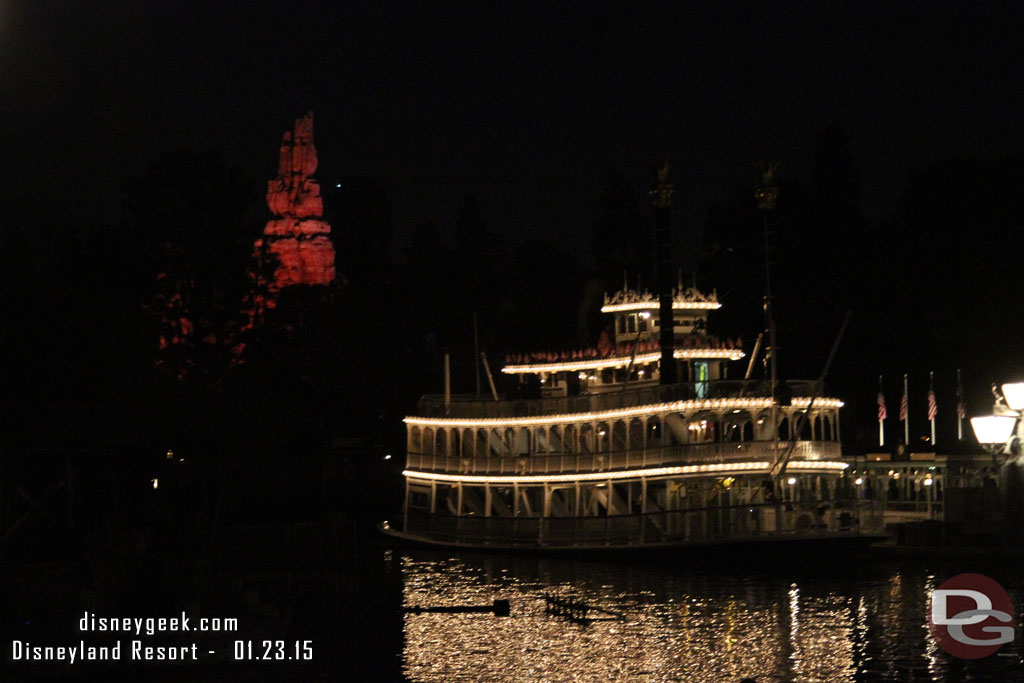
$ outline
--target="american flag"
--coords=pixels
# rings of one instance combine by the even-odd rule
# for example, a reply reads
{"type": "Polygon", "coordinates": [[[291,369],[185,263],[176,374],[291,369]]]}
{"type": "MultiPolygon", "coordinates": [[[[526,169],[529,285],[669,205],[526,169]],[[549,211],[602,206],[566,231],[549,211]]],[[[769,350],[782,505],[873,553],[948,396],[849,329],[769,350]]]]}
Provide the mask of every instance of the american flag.
{"type": "Polygon", "coordinates": [[[928,420],[934,420],[937,414],[937,405],[935,396],[934,391],[930,390],[928,394],[928,420]]]}
{"type": "Polygon", "coordinates": [[[899,419],[901,421],[907,421],[908,405],[908,401],[906,391],[902,395],[900,406],[899,419]]]}
{"type": "Polygon", "coordinates": [[[878,421],[881,422],[887,419],[887,413],[884,396],[880,391],[877,396],[878,410],[878,421]]]}

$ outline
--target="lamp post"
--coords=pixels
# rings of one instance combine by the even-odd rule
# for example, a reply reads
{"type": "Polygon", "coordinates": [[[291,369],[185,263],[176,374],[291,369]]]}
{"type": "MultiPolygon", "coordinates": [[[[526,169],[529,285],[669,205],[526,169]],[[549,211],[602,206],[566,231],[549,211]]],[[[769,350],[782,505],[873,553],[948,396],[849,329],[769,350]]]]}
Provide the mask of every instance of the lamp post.
{"type": "Polygon", "coordinates": [[[1017,383],[1008,383],[1002,385],[1002,394],[1005,399],[1007,408],[1019,414],[1024,408],[1024,381],[1017,383]]]}
{"type": "Polygon", "coordinates": [[[1024,439],[1024,389],[1024,383],[1004,383],[999,392],[993,384],[995,399],[993,415],[971,419],[972,427],[979,442],[990,450],[995,465],[999,468],[1000,490],[1002,501],[1005,540],[1018,547],[1024,539],[1024,462],[1020,455],[1020,445],[1024,439]],[[1000,452],[1004,454],[1003,463],[998,462],[997,456],[1000,452]]]}
{"type": "Polygon", "coordinates": [[[1015,440],[1021,438],[1024,422],[1020,419],[1024,411],[1024,382],[1003,384],[999,391],[994,384],[992,389],[995,399],[993,414],[971,418],[971,426],[979,443],[991,453],[995,462],[997,453],[1015,454],[1015,440]]]}
{"type": "Polygon", "coordinates": [[[994,463],[998,465],[996,457],[998,453],[1007,451],[1008,443],[1013,435],[1017,420],[1017,415],[990,415],[971,418],[971,426],[979,443],[988,450],[993,457],[994,463]]]}
{"type": "Polygon", "coordinates": [[[926,502],[926,512],[928,519],[932,519],[932,514],[933,510],[932,505],[932,492],[934,481],[932,475],[929,471],[921,482],[925,488],[926,502]]]}

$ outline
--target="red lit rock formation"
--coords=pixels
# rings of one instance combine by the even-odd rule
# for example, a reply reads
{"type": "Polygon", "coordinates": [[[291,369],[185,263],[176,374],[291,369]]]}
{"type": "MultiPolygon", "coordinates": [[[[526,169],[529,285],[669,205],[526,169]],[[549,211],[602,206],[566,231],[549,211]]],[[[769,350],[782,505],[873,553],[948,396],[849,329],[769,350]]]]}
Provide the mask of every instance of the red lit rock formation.
{"type": "Polygon", "coordinates": [[[278,265],[268,287],[272,291],[296,284],[321,285],[333,282],[335,253],[329,235],[331,228],[322,218],[323,206],[318,183],[311,176],[316,171],[318,162],[313,139],[313,115],[311,111],[295,122],[294,131],[285,131],[280,151],[278,177],[268,182],[267,198],[268,206],[275,217],[269,220],[265,227],[262,238],[256,241],[255,246],[258,254],[264,249],[278,258],[278,265]]]}

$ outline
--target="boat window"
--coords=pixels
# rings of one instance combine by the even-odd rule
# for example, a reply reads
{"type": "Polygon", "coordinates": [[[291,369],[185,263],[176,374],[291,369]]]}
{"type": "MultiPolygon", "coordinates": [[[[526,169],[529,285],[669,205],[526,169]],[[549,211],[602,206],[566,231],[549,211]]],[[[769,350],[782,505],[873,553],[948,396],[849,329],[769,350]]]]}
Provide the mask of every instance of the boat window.
{"type": "Polygon", "coordinates": [[[654,417],[649,420],[647,424],[647,435],[646,437],[647,445],[656,447],[661,445],[662,431],[660,421],[657,417],[654,417]]]}
{"type": "Polygon", "coordinates": [[[429,490],[423,489],[410,489],[409,498],[409,507],[417,509],[429,509],[430,505],[429,490]]]}
{"type": "Polygon", "coordinates": [[[750,424],[751,418],[749,412],[741,410],[732,410],[724,416],[724,423],[723,427],[726,440],[732,442],[748,441],[752,439],[752,429],[750,424]]]}
{"type": "Polygon", "coordinates": [[[531,432],[529,428],[523,427],[518,430],[516,435],[517,437],[513,451],[513,455],[529,455],[531,452],[531,432]]]}
{"type": "Polygon", "coordinates": [[[531,436],[533,448],[532,453],[545,454],[550,451],[549,433],[548,429],[543,427],[533,429],[531,436]]]}
{"type": "Polygon", "coordinates": [[[729,427],[727,440],[731,442],[738,442],[742,440],[742,433],[739,425],[735,424],[731,424],[729,427]]]}
{"type": "Polygon", "coordinates": [[[779,439],[786,440],[790,439],[789,421],[788,417],[783,419],[778,423],[777,434],[779,439]]]}
{"type": "Polygon", "coordinates": [[[597,424],[597,442],[595,450],[597,452],[609,452],[610,435],[609,433],[610,429],[608,423],[602,422],[597,424]]]}
{"type": "Polygon", "coordinates": [[[690,439],[690,443],[700,443],[713,442],[717,441],[717,424],[715,421],[706,419],[695,419],[690,421],[688,428],[690,439]]]}
{"type": "Polygon", "coordinates": [[[709,367],[707,361],[695,361],[694,367],[695,397],[699,399],[707,398],[709,391],[709,367]]]}
{"type": "Polygon", "coordinates": [[[630,421],[629,426],[628,442],[631,449],[641,449],[645,447],[644,431],[644,427],[642,422],[639,418],[635,418],[630,421]]]}
{"type": "Polygon", "coordinates": [[[564,430],[564,435],[563,440],[564,446],[562,450],[566,453],[572,453],[577,451],[577,445],[576,441],[577,437],[577,431],[575,425],[567,425],[564,430]]]}
{"type": "Polygon", "coordinates": [[[558,453],[563,451],[564,447],[564,441],[562,435],[563,428],[555,424],[547,430],[547,451],[550,453],[558,453]]]}
{"type": "Polygon", "coordinates": [[[434,509],[434,513],[440,516],[457,514],[457,491],[453,486],[439,483],[436,487],[436,504],[434,509]]]}
{"type": "Polygon", "coordinates": [[[799,434],[798,438],[801,440],[810,440],[812,437],[811,423],[808,415],[805,410],[794,417],[795,424],[799,426],[799,434]]]}
{"type": "Polygon", "coordinates": [[[610,450],[618,452],[626,449],[627,433],[627,427],[625,422],[620,420],[613,423],[612,439],[609,451],[610,450]]]}
{"type": "Polygon", "coordinates": [[[594,435],[592,427],[590,424],[583,424],[579,430],[579,452],[584,453],[591,453],[594,449],[594,435]]]}

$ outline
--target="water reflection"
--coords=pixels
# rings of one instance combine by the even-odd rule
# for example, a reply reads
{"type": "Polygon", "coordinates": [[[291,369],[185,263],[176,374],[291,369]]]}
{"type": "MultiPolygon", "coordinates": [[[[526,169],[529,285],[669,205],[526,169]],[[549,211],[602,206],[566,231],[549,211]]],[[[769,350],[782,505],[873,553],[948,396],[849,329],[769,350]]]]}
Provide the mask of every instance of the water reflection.
{"type": "MultiPolygon", "coordinates": [[[[427,552],[401,555],[404,606],[488,605],[497,597],[511,600],[511,617],[503,618],[487,614],[406,613],[404,617],[403,673],[412,681],[738,681],[744,677],[755,677],[759,683],[791,681],[853,682],[883,680],[959,681],[964,680],[1024,680],[1017,642],[1002,651],[1010,656],[972,662],[953,660],[933,645],[924,621],[928,593],[937,578],[931,571],[879,567],[786,577],[782,571],[738,576],[711,570],[680,569],[666,562],[642,566],[561,559],[464,554],[457,556],[427,552]],[[545,613],[545,594],[581,600],[623,618],[597,613],[588,624],[545,613]]],[[[1016,602],[1021,582],[1009,585],[1004,582],[1016,602]]]]}

